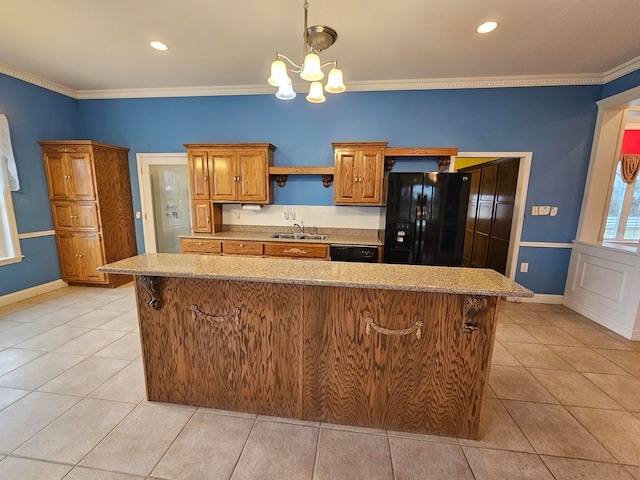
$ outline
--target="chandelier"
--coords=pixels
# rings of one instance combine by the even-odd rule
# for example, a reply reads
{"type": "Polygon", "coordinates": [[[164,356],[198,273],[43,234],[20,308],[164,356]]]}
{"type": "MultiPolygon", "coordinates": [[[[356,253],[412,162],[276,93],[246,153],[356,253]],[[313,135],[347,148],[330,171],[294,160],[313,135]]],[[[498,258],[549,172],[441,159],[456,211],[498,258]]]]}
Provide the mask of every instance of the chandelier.
{"type": "Polygon", "coordinates": [[[321,82],[325,75],[322,69],[331,65],[332,67],[328,74],[327,82],[323,89],[329,93],[340,93],[346,90],[343,80],[342,72],[338,67],[337,61],[331,61],[322,65],[318,53],[331,46],[337,39],[337,32],[330,27],[319,25],[307,27],[308,2],[305,0],[304,6],[303,57],[302,64],[298,65],[286,56],[277,51],[276,58],[271,65],[271,74],[268,80],[268,84],[279,88],[275,96],[280,99],[287,100],[295,98],[296,94],[292,86],[292,81],[287,72],[298,73],[303,80],[311,82],[308,94],[306,98],[311,103],[321,103],[326,100],[321,82]],[[292,67],[288,69],[283,60],[287,61],[292,67]]]}

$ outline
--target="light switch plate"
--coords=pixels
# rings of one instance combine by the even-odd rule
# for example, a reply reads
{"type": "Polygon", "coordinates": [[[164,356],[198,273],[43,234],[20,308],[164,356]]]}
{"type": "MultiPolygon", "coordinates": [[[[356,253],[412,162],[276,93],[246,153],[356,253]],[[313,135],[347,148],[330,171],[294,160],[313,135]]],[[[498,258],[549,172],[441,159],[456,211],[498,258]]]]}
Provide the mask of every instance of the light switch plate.
{"type": "Polygon", "coordinates": [[[558,207],[556,206],[552,207],[551,206],[550,212],[550,216],[556,216],[558,212],[558,207]]]}
{"type": "Polygon", "coordinates": [[[539,207],[537,206],[532,206],[532,210],[531,213],[534,217],[535,216],[539,215],[539,207]]]}

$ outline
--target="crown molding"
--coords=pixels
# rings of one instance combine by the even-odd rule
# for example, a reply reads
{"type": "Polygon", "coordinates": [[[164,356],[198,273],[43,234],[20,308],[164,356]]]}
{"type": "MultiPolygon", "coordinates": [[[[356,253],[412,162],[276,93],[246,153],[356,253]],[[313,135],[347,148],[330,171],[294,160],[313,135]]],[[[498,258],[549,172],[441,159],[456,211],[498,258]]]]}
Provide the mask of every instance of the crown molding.
{"type": "MultiPolygon", "coordinates": [[[[349,82],[348,91],[353,92],[455,89],[503,88],[526,87],[601,85],[634,71],[640,69],[640,57],[636,58],[602,74],[550,75],[457,78],[425,79],[413,79],[371,82],[349,82]]],[[[275,93],[273,88],[267,85],[217,86],[157,88],[112,89],[94,90],[75,90],[7,65],[0,63],[0,72],[7,75],[78,100],[97,99],[146,98],[213,96],[257,95],[267,95],[275,93]]],[[[294,88],[305,90],[306,84],[294,84],[294,88]]]]}
{"type": "Polygon", "coordinates": [[[0,73],[4,74],[49,90],[72,98],[76,98],[76,91],[64,86],[35,75],[10,66],[2,63],[0,63],[0,73]]]}
{"type": "MultiPolygon", "coordinates": [[[[580,75],[489,77],[404,80],[372,82],[349,82],[348,87],[349,92],[455,89],[499,88],[514,87],[587,85],[600,85],[602,81],[602,75],[586,75],[580,75]]],[[[168,88],[95,90],[81,90],[76,92],[76,98],[82,99],[150,98],[161,97],[217,96],[240,95],[265,95],[274,93],[273,87],[262,85],[249,85],[243,86],[168,88]]],[[[306,84],[297,83],[293,86],[300,91],[306,89],[306,84]]]]}
{"type": "Polygon", "coordinates": [[[640,56],[633,59],[608,71],[603,73],[603,83],[607,83],[639,69],[640,69],[640,56]]]}
{"type": "Polygon", "coordinates": [[[214,86],[192,87],[147,88],[123,89],[85,90],[79,90],[75,92],[76,98],[81,100],[90,99],[110,99],[133,98],[151,98],[174,97],[228,96],[247,95],[260,95],[273,93],[273,87],[260,85],[249,85],[247,86],[214,86]]]}
{"type": "Polygon", "coordinates": [[[420,90],[498,88],[521,87],[554,86],[587,85],[600,85],[602,81],[602,75],[579,74],[575,75],[548,75],[526,76],[481,77],[405,80],[373,82],[349,82],[349,91],[372,91],[395,90],[420,90]]]}

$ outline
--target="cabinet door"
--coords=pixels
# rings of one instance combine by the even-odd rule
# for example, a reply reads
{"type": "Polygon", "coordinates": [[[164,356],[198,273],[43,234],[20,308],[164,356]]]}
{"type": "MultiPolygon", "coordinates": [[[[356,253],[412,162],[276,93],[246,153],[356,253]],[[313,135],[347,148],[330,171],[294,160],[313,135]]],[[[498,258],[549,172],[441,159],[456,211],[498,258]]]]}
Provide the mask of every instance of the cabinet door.
{"type": "Polygon", "coordinates": [[[483,400],[495,327],[494,309],[496,297],[487,297],[487,304],[478,316],[479,328],[470,335],[461,333],[463,296],[452,294],[307,286],[304,291],[303,417],[307,420],[418,432],[430,431],[434,433],[476,438],[480,409],[483,400]],[[416,325],[418,321],[424,322],[418,339],[416,325]],[[376,324],[367,329],[368,316],[376,324]]]}
{"type": "Polygon", "coordinates": [[[74,213],[73,202],[61,201],[51,201],[52,216],[55,230],[74,230],[74,225],[73,221],[74,213]]]}
{"type": "Polygon", "coordinates": [[[67,172],[65,156],[63,153],[53,152],[46,152],[44,155],[44,162],[50,199],[66,199],[70,197],[68,190],[68,179],[69,173],[67,172]]]}
{"type": "Polygon", "coordinates": [[[145,306],[146,296],[141,287],[140,277],[136,277],[136,284],[148,399],[152,401],[171,402],[293,418],[301,418],[300,386],[301,378],[302,321],[302,285],[292,285],[166,277],[162,278],[163,306],[159,311],[145,306]],[[237,307],[239,314],[232,314],[237,307]]]}
{"type": "Polygon", "coordinates": [[[263,251],[264,245],[262,242],[246,241],[222,241],[222,255],[240,255],[263,256],[263,251]]]}
{"type": "Polygon", "coordinates": [[[98,272],[97,268],[105,264],[105,261],[103,252],[101,239],[99,234],[75,234],[76,238],[76,242],[80,257],[79,256],[82,273],[82,280],[93,282],[104,282],[106,278],[104,273],[98,272]]]}
{"type": "Polygon", "coordinates": [[[95,231],[99,230],[98,210],[95,202],[74,202],[75,211],[73,217],[75,230],[84,231],[95,231]]]}
{"type": "Polygon", "coordinates": [[[62,280],[74,282],[74,281],[82,281],[82,272],[78,255],[79,253],[76,243],[75,234],[71,233],[62,233],[56,235],[56,241],[58,249],[59,262],[62,280]]]}
{"type": "Polygon", "coordinates": [[[238,196],[237,200],[242,202],[261,203],[268,202],[268,184],[269,180],[268,165],[266,154],[253,151],[241,151],[237,153],[236,168],[238,178],[239,186],[238,196]]]}
{"type": "Polygon", "coordinates": [[[67,153],[67,157],[69,176],[68,180],[70,185],[69,192],[71,198],[79,200],[94,200],[96,195],[93,171],[93,163],[89,153],[67,153]]]}
{"type": "Polygon", "coordinates": [[[358,200],[357,190],[358,182],[357,172],[358,154],[357,150],[344,150],[340,149],[335,152],[334,203],[356,203],[358,200]]]}
{"type": "Polygon", "coordinates": [[[381,204],[382,192],[383,165],[384,159],[383,152],[379,150],[363,150],[359,158],[357,173],[357,202],[362,203],[381,204]]]}
{"type": "Polygon", "coordinates": [[[329,260],[329,244],[296,242],[268,242],[264,244],[264,255],[267,257],[276,257],[293,258],[310,259],[329,260]]]}
{"type": "Polygon", "coordinates": [[[209,152],[209,158],[213,179],[211,186],[212,190],[212,200],[219,202],[229,202],[237,201],[237,193],[238,177],[235,166],[235,160],[233,152],[209,152]]]}
{"type": "Polygon", "coordinates": [[[194,200],[192,203],[192,229],[194,233],[212,233],[211,210],[211,200],[194,200]]]}
{"type": "Polygon", "coordinates": [[[191,197],[193,199],[201,200],[210,198],[209,179],[209,165],[207,152],[195,151],[197,152],[189,152],[188,163],[189,181],[189,185],[191,197]]]}

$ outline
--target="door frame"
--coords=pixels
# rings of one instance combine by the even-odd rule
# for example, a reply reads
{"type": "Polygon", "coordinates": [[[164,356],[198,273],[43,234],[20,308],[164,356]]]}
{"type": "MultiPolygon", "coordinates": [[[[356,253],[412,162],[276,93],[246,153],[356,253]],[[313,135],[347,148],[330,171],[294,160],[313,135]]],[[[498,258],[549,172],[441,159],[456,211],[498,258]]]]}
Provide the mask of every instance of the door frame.
{"type": "Polygon", "coordinates": [[[187,152],[182,153],[137,153],[136,155],[138,176],[139,192],[141,204],[141,215],[143,230],[145,253],[157,253],[157,248],[155,233],[155,220],[153,212],[152,190],[150,170],[150,166],[155,165],[187,165],[187,152]]]}
{"type": "Polygon", "coordinates": [[[502,158],[506,157],[519,159],[519,166],[511,229],[505,274],[510,279],[515,280],[523,226],[533,152],[460,152],[451,160],[449,171],[455,171],[455,160],[458,158],[482,158],[486,157],[491,158],[502,158]]]}

